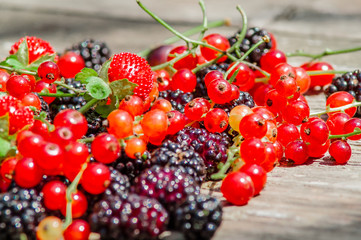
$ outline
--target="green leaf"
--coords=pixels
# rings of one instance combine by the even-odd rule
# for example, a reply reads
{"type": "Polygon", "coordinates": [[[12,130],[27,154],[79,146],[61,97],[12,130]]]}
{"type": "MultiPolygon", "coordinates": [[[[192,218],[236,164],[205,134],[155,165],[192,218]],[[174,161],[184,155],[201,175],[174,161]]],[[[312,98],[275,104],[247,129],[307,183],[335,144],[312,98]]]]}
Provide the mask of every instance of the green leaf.
{"type": "Polygon", "coordinates": [[[111,89],[109,87],[101,78],[92,76],[94,77],[88,77],[88,82],[86,86],[86,88],[88,91],[90,96],[91,96],[94,98],[99,100],[107,98],[111,93],[111,89]]]}
{"type": "Polygon", "coordinates": [[[26,36],[19,46],[18,50],[15,54],[18,60],[23,66],[27,66],[29,63],[29,54],[27,42],[26,36]]]}
{"type": "Polygon", "coordinates": [[[91,77],[97,77],[98,75],[96,71],[90,68],[83,68],[77,75],[76,73],[75,80],[75,81],[79,81],[84,84],[88,83],[88,78],[91,77]]]}
{"type": "Polygon", "coordinates": [[[4,114],[6,115],[0,117],[0,138],[7,138],[9,134],[9,119],[8,114],[4,114]]]}
{"type": "Polygon", "coordinates": [[[52,61],[53,63],[56,55],[57,54],[50,54],[52,55],[46,54],[42,56],[35,61],[31,63],[28,67],[25,68],[28,70],[33,71],[37,71],[38,68],[40,64],[47,61],[52,61]]]}
{"type": "Polygon", "coordinates": [[[5,59],[5,60],[0,63],[0,65],[5,66],[11,67],[17,69],[23,69],[26,67],[20,62],[19,61],[16,55],[11,55],[9,56],[5,59]]]}
{"type": "Polygon", "coordinates": [[[11,143],[8,141],[2,138],[0,138],[0,159],[6,157],[8,153],[11,148],[11,143]]]}
{"type": "Polygon", "coordinates": [[[110,64],[112,60],[112,58],[103,63],[102,67],[99,72],[99,77],[103,79],[105,82],[109,82],[108,75],[108,71],[110,64]]]}
{"type": "Polygon", "coordinates": [[[115,96],[111,95],[111,103],[109,104],[108,105],[106,100],[101,102],[96,106],[95,111],[101,115],[101,117],[105,118],[114,110],[119,108],[119,99],[115,96]]]}
{"type": "Polygon", "coordinates": [[[135,87],[139,86],[138,85],[129,81],[128,79],[120,79],[122,80],[117,80],[110,83],[109,86],[111,89],[114,95],[116,96],[121,100],[127,96],[128,95],[132,95],[135,87]]]}

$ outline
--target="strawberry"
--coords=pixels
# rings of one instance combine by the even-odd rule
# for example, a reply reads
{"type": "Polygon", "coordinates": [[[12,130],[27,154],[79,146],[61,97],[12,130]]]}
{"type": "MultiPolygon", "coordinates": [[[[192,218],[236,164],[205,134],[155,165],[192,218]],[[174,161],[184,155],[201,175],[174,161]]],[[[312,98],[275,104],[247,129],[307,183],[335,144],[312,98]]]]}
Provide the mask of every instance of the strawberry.
{"type": "MultiPolygon", "coordinates": [[[[53,48],[48,42],[36,37],[25,37],[27,42],[29,53],[29,65],[40,57],[46,55],[44,54],[48,54],[50,55],[55,54],[55,52],[53,48]]],[[[18,51],[19,45],[23,42],[24,38],[22,38],[12,46],[10,51],[9,52],[10,54],[14,54],[18,51]]]]}
{"type": "Polygon", "coordinates": [[[148,97],[153,87],[153,73],[148,62],[144,59],[133,53],[123,52],[124,53],[115,54],[113,57],[108,70],[108,77],[110,82],[123,79],[125,78],[134,83],[138,85],[134,90],[134,94],[140,97],[144,100],[148,97]]]}
{"type": "Polygon", "coordinates": [[[9,95],[0,97],[0,117],[6,114],[7,113],[11,114],[17,109],[21,106],[21,101],[16,98],[12,96],[7,96],[9,95]]]}
{"type": "Polygon", "coordinates": [[[10,113],[9,122],[9,134],[11,135],[22,129],[26,126],[28,125],[32,126],[35,120],[34,119],[34,114],[32,110],[28,107],[21,107],[17,109],[11,114],[10,113]]]}

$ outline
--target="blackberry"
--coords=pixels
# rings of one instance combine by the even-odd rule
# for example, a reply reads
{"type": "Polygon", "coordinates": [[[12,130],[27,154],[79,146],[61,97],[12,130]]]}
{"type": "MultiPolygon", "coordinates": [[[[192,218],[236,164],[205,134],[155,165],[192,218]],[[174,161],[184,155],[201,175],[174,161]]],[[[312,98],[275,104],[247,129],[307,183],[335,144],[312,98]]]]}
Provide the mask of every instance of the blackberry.
{"type": "Polygon", "coordinates": [[[106,127],[104,123],[105,118],[101,117],[95,110],[91,109],[89,109],[85,114],[85,116],[87,120],[88,129],[86,135],[86,137],[94,137],[100,133],[102,132],[106,132],[106,127]]]}
{"type": "Polygon", "coordinates": [[[205,178],[206,174],[206,170],[203,158],[196,152],[195,152],[193,148],[188,145],[181,145],[168,140],[163,142],[161,146],[152,152],[152,160],[151,158],[152,163],[156,165],[166,166],[181,166],[185,169],[186,173],[192,176],[196,180],[201,183],[205,178]]]}
{"type": "Polygon", "coordinates": [[[207,67],[203,68],[196,73],[197,79],[197,83],[196,88],[194,93],[194,97],[202,97],[208,99],[209,99],[206,87],[204,82],[204,78],[207,73],[211,71],[217,70],[223,73],[223,74],[227,71],[229,64],[227,63],[222,63],[218,64],[214,64],[207,67]]]}
{"type": "Polygon", "coordinates": [[[42,219],[45,218],[45,209],[42,204],[42,196],[34,189],[24,189],[17,187],[13,187],[7,192],[0,194],[0,239],[18,240],[21,239],[21,235],[25,234],[29,240],[35,240],[36,238],[35,232],[37,226],[42,219]]]}
{"type": "MultiPolygon", "coordinates": [[[[332,93],[334,93],[340,91],[346,91],[352,95],[354,96],[356,101],[361,101],[361,71],[359,70],[354,70],[356,71],[346,73],[333,79],[331,84],[325,89],[325,94],[327,99],[332,93]]],[[[361,115],[361,106],[357,107],[357,111],[356,115],[360,117],[361,115]]]]}
{"type": "MultiPolygon", "coordinates": [[[[269,33],[265,30],[257,27],[253,27],[248,29],[244,39],[243,40],[240,45],[240,49],[241,55],[242,55],[248,51],[252,46],[261,40],[263,36],[268,36],[270,39],[270,37],[269,33]]],[[[272,47],[272,40],[271,40],[267,43],[263,43],[260,45],[248,55],[245,59],[245,60],[258,65],[263,54],[267,53],[272,47]]],[[[228,39],[231,46],[233,46],[237,41],[237,35],[242,31],[240,30],[233,36],[228,39]]],[[[235,52],[231,54],[235,55],[235,52]]]]}
{"type": "Polygon", "coordinates": [[[235,107],[239,105],[245,105],[251,108],[255,106],[254,100],[253,99],[251,95],[247,92],[240,91],[240,94],[238,98],[231,101],[231,102],[224,104],[215,104],[214,108],[219,108],[223,109],[229,116],[230,111],[235,107]]]}
{"type": "Polygon", "coordinates": [[[134,194],[130,194],[128,197],[116,195],[107,195],[96,203],[93,208],[93,210],[88,219],[92,232],[100,233],[101,239],[110,240],[135,239],[157,239],[158,235],[164,231],[168,221],[168,215],[164,208],[157,200],[134,194]]]}
{"type": "Polygon", "coordinates": [[[172,105],[173,109],[178,111],[182,113],[184,113],[184,106],[194,98],[192,93],[185,93],[182,91],[178,89],[174,91],[170,90],[168,90],[159,92],[159,98],[162,98],[168,100],[172,105]]]}
{"type": "Polygon", "coordinates": [[[170,212],[174,211],[179,205],[183,203],[188,196],[192,194],[198,194],[200,190],[199,184],[190,175],[186,174],[184,169],[180,166],[176,167],[169,167],[167,166],[163,167],[156,165],[149,169],[145,170],[141,175],[136,178],[132,187],[132,190],[140,195],[149,197],[157,199],[166,209],[170,212]]]}
{"type": "Polygon", "coordinates": [[[216,171],[218,163],[227,161],[227,149],[231,144],[231,140],[226,133],[210,133],[205,129],[190,127],[186,127],[173,136],[171,140],[180,144],[190,145],[196,152],[198,152],[203,159],[206,166],[207,176],[209,176],[216,171]]]}
{"type": "Polygon", "coordinates": [[[151,158],[151,154],[147,151],[144,152],[142,156],[137,156],[137,158],[135,159],[129,158],[125,153],[123,149],[121,156],[117,159],[113,165],[115,169],[116,169],[121,173],[127,176],[131,182],[146,169],[151,167],[153,165],[150,160],[151,158]]]}
{"type": "Polygon", "coordinates": [[[84,60],[85,61],[85,65],[87,68],[91,68],[97,71],[99,71],[103,63],[107,61],[111,56],[111,53],[106,43],[99,41],[91,39],[88,39],[72,46],[71,51],[75,52],[81,56],[84,60]]]}
{"type": "Polygon", "coordinates": [[[39,98],[41,103],[41,107],[40,111],[46,113],[46,120],[50,122],[51,124],[52,120],[52,113],[51,111],[48,103],[44,101],[43,97],[38,95],[38,93],[33,93],[36,94],[39,98]]]}
{"type": "Polygon", "coordinates": [[[207,240],[212,238],[217,229],[220,225],[222,221],[222,208],[219,200],[215,198],[208,195],[190,195],[187,199],[175,212],[175,229],[181,231],[187,239],[192,240],[207,240]]]}

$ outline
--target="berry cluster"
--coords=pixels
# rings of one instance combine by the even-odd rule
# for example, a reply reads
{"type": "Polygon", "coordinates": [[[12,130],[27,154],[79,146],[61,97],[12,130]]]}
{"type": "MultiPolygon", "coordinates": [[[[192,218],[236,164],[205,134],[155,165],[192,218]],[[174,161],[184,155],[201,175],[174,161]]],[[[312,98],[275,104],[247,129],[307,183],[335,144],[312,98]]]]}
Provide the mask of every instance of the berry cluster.
{"type": "MultiPolygon", "coordinates": [[[[228,202],[235,205],[244,205],[263,190],[267,180],[267,174],[277,166],[285,164],[301,165],[311,158],[320,158],[328,152],[336,164],[346,164],[352,155],[348,140],[361,140],[361,120],[355,117],[360,93],[360,72],[347,73],[335,79],[332,66],[326,62],[311,61],[298,67],[289,64],[285,53],[278,49],[275,37],[264,29],[249,28],[244,24],[243,28],[230,38],[217,33],[207,34],[201,29],[200,41],[192,40],[173,30],[188,44],[177,46],[164,45],[149,52],[147,59],[133,53],[123,52],[110,56],[105,43],[87,39],[58,57],[48,42],[35,37],[24,37],[13,45],[6,60],[0,64],[0,238],[19,239],[26,237],[30,239],[88,239],[91,234],[101,239],[158,239],[164,231],[180,231],[188,239],[211,239],[222,222],[222,205],[217,198],[200,193],[201,184],[208,180],[222,180],[220,191],[228,202]],[[332,83],[327,89],[326,111],[312,114],[304,93],[316,86],[325,86],[332,83]]],[[[159,21],[168,28],[172,29],[167,23],[159,21]]],[[[140,6],[150,12],[139,0],[140,6]]],[[[323,56],[315,55],[312,61],[323,56]]]]}

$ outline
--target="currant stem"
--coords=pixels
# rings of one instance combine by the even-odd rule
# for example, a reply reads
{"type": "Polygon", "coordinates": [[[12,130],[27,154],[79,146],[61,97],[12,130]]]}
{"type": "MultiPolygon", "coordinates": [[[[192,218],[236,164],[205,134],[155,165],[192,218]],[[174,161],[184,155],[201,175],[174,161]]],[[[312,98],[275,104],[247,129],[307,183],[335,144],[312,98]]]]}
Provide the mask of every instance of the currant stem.
{"type": "Polygon", "coordinates": [[[81,112],[80,113],[84,114],[93,106],[100,101],[100,100],[93,98],[77,111],[81,112]]]}
{"type": "Polygon", "coordinates": [[[187,51],[183,52],[184,53],[178,55],[174,58],[167,62],[151,67],[152,71],[158,70],[172,65],[177,61],[183,58],[189,54],[189,51],[187,51]]]}
{"type": "Polygon", "coordinates": [[[242,19],[242,28],[241,32],[237,35],[237,40],[235,44],[229,49],[226,51],[229,53],[235,51],[238,57],[241,57],[240,48],[240,46],[247,32],[248,22],[247,16],[243,9],[242,9],[240,5],[237,5],[236,9],[240,12],[242,19]]]}
{"type": "Polygon", "coordinates": [[[198,38],[198,39],[200,42],[203,38],[205,33],[208,29],[208,22],[206,12],[205,4],[203,0],[199,0],[199,4],[201,8],[203,17],[203,21],[202,25],[203,27],[198,38]]]}
{"type": "Polygon", "coordinates": [[[11,67],[5,66],[0,65],[0,69],[9,70],[7,71],[16,72],[22,74],[26,74],[30,75],[37,76],[37,72],[30,71],[28,70],[20,69],[16,69],[11,67]]]}
{"type": "Polygon", "coordinates": [[[61,93],[63,92],[55,93],[43,93],[42,92],[38,93],[39,96],[52,97],[74,97],[79,95],[80,94],[74,93],[61,93]]]}
{"type": "Polygon", "coordinates": [[[219,54],[221,55],[217,56],[218,57],[212,60],[197,66],[197,67],[192,70],[193,73],[195,73],[202,69],[202,68],[207,67],[217,62],[220,58],[224,56],[224,54],[219,54]]]}
{"type": "Polygon", "coordinates": [[[358,128],[355,128],[353,132],[347,134],[335,135],[329,135],[329,139],[345,138],[356,135],[361,134],[361,129],[357,127],[358,128]]]}
{"type": "Polygon", "coordinates": [[[81,168],[79,172],[73,181],[68,187],[66,191],[66,200],[67,204],[66,209],[66,216],[65,221],[63,225],[63,229],[66,229],[72,222],[72,194],[77,192],[77,187],[83,174],[83,173],[87,166],[87,163],[84,163],[81,168]]]}
{"type": "Polygon", "coordinates": [[[339,74],[343,74],[348,72],[348,71],[332,70],[329,70],[325,71],[307,71],[307,73],[309,76],[324,75],[339,74]]]}
{"type": "Polygon", "coordinates": [[[83,138],[78,140],[79,142],[84,143],[92,143],[94,139],[94,137],[91,137],[87,138],[83,138]]]}
{"type": "Polygon", "coordinates": [[[65,82],[64,84],[64,79],[61,80],[63,81],[55,81],[54,83],[55,85],[63,87],[68,89],[74,91],[74,92],[79,94],[84,93],[87,91],[85,90],[78,89],[68,85],[65,82]]]}
{"type": "Polygon", "coordinates": [[[358,51],[361,51],[361,47],[353,47],[355,48],[350,48],[346,49],[338,50],[333,51],[329,49],[327,49],[323,52],[319,54],[313,54],[305,53],[302,51],[298,51],[294,53],[287,53],[286,56],[289,57],[293,57],[297,56],[306,57],[312,58],[312,60],[319,59],[325,56],[332,55],[347,53],[358,51]]]}
{"type": "Polygon", "coordinates": [[[46,114],[45,112],[41,112],[40,114],[36,116],[35,114],[34,119],[35,120],[39,120],[44,123],[45,123],[47,127],[49,132],[53,131],[55,129],[54,125],[53,125],[48,121],[46,119],[46,114]]]}
{"type": "Polygon", "coordinates": [[[354,107],[361,106],[361,102],[355,102],[350,104],[349,104],[339,107],[331,108],[327,106],[326,109],[326,110],[318,112],[310,113],[310,117],[316,116],[320,116],[327,113],[339,111],[343,112],[347,109],[354,107]]]}
{"type": "Polygon", "coordinates": [[[226,163],[225,163],[217,173],[211,175],[211,179],[214,180],[219,180],[223,179],[226,175],[226,173],[233,163],[238,157],[237,155],[239,154],[239,148],[240,147],[232,145],[228,150],[227,155],[228,155],[226,163]]]}

